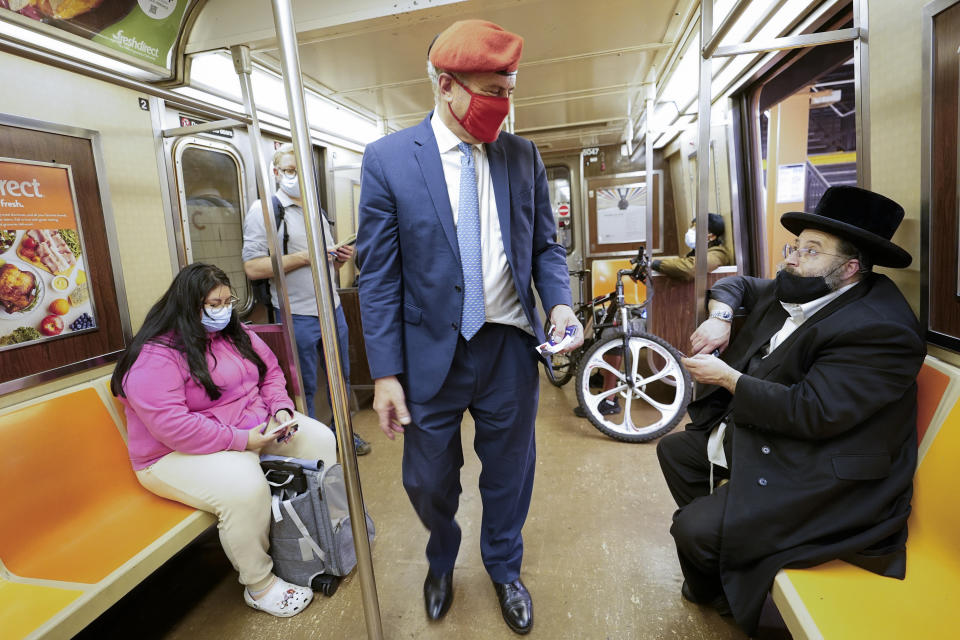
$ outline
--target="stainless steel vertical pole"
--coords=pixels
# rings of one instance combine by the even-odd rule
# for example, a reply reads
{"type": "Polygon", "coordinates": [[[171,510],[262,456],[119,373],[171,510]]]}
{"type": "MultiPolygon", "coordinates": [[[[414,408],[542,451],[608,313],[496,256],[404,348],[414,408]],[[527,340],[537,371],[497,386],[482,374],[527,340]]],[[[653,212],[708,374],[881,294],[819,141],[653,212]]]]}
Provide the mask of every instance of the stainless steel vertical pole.
{"type": "MultiPolygon", "coordinates": [[[[648,263],[652,260],[653,246],[652,224],[654,205],[654,201],[653,138],[654,134],[652,122],[654,114],[654,100],[656,92],[656,85],[653,83],[646,85],[645,110],[645,132],[644,136],[645,154],[646,200],[646,225],[645,234],[646,256],[648,263]]],[[[660,229],[661,239],[663,234],[663,229],[660,229]]],[[[662,189],[663,185],[661,183],[658,188],[662,189]]]]}
{"type": "Polygon", "coordinates": [[[346,388],[340,363],[333,299],[332,280],[328,264],[326,247],[319,224],[320,214],[312,151],[306,114],[295,27],[290,0],[272,0],[277,35],[294,148],[300,175],[300,185],[312,272],[317,301],[331,400],[338,439],[338,449],[344,473],[353,536],[357,554],[357,566],[362,594],[368,638],[380,640],[383,635],[371,553],[367,531],[346,388]]]}
{"type": "Polygon", "coordinates": [[[698,141],[697,164],[698,173],[697,190],[695,285],[696,322],[698,326],[706,319],[707,263],[707,253],[709,178],[712,92],[712,57],[703,55],[712,35],[713,0],[701,0],[699,69],[700,70],[698,104],[698,141]]]}
{"type": "Polygon", "coordinates": [[[853,10],[854,28],[859,29],[859,35],[854,41],[855,106],[857,167],[857,185],[868,190],[871,185],[871,173],[869,128],[869,65],[868,44],[869,40],[868,15],[868,0],[853,0],[853,10]]]}
{"type": "Polygon", "coordinates": [[[282,248],[279,241],[273,213],[271,209],[271,183],[269,171],[263,157],[262,140],[255,99],[251,82],[252,64],[249,48],[245,44],[230,47],[234,65],[240,82],[246,113],[251,117],[251,123],[246,126],[253,156],[262,212],[271,258],[274,275],[273,281],[276,288],[280,315],[279,321],[284,328],[284,334],[294,369],[295,376],[291,383],[294,390],[294,400],[297,410],[301,413],[307,413],[302,386],[299,361],[288,296],[286,292],[285,275],[282,265],[282,248]]]}

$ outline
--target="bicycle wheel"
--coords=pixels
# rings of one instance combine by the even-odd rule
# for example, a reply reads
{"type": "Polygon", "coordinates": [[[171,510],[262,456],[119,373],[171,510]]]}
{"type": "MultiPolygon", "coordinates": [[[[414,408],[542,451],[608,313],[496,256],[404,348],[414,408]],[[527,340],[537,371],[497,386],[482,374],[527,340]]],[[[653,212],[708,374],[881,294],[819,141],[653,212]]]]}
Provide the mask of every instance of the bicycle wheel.
{"type": "MultiPolygon", "coordinates": [[[[541,363],[549,381],[556,387],[561,387],[567,383],[573,377],[576,367],[575,352],[566,354],[555,354],[548,356],[541,363]],[[547,363],[552,361],[552,367],[547,363]]],[[[548,319],[544,326],[544,335],[548,337],[551,324],[548,319]]]]}
{"type": "Polygon", "coordinates": [[[628,343],[628,357],[624,357],[624,334],[618,331],[593,345],[582,357],[577,374],[577,394],[579,402],[592,425],[606,435],[617,440],[636,443],[652,440],[672,430],[681,421],[692,392],[692,382],[688,373],[681,365],[679,352],[659,337],[645,333],[630,335],[628,343]],[[600,401],[614,399],[617,403],[618,412],[605,415],[600,411],[600,401]],[[612,388],[605,389],[603,384],[597,384],[597,373],[609,372],[614,379],[612,388]]]}

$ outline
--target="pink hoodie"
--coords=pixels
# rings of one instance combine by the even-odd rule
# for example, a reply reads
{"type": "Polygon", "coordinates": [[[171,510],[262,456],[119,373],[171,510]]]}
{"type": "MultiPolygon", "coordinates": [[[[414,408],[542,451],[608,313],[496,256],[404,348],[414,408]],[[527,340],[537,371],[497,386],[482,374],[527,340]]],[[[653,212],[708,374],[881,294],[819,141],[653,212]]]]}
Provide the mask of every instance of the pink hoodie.
{"type": "Polygon", "coordinates": [[[207,360],[212,379],[222,392],[220,399],[210,400],[203,386],[191,379],[185,355],[174,349],[155,343],[146,344],[122,383],[126,396],[120,398],[126,409],[129,453],[134,471],[145,468],[172,451],[190,454],[205,454],[228,450],[242,451],[246,448],[249,430],[265,422],[280,409],[293,410],[293,403],[286,394],[284,376],[272,351],[257,335],[247,329],[253,348],[268,367],[262,386],[256,365],[243,357],[220,333],[213,334],[207,360]]]}

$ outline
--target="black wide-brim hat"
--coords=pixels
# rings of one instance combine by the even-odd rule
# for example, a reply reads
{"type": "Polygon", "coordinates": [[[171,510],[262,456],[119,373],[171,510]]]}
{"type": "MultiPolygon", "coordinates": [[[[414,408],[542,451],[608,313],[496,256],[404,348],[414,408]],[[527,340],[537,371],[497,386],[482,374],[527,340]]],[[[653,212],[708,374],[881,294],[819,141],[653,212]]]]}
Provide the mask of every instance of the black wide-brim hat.
{"type": "Polygon", "coordinates": [[[875,265],[897,268],[907,267],[912,261],[911,254],[890,241],[904,216],[904,209],[894,201],[879,194],[853,186],[834,186],[828,188],[812,213],[802,212],[789,212],[781,215],[781,224],[793,234],[798,235],[805,229],[817,229],[848,240],[871,259],[875,265]]]}

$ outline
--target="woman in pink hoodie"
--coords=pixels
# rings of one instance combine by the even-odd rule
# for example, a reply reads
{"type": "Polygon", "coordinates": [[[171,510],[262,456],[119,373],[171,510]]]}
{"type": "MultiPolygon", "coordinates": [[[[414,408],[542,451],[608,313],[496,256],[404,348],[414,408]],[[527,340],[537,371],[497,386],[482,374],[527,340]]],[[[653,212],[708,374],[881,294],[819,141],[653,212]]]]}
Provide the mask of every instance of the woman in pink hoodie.
{"type": "Polygon", "coordinates": [[[184,268],[148,313],[143,325],[119,361],[112,378],[111,390],[125,405],[130,459],[139,482],[152,493],[216,514],[221,542],[244,587],[244,599],[249,606],[285,618],[302,611],[314,597],[311,589],[287,583],[272,573],[273,562],[269,555],[270,491],[258,462],[261,452],[307,459],[322,459],[326,465],[336,462],[335,438],[328,427],[294,410],[277,359],[266,344],[238,321],[228,276],[218,267],[197,262],[184,268]],[[288,428],[272,434],[274,427],[295,418],[299,431],[288,428]]]}

